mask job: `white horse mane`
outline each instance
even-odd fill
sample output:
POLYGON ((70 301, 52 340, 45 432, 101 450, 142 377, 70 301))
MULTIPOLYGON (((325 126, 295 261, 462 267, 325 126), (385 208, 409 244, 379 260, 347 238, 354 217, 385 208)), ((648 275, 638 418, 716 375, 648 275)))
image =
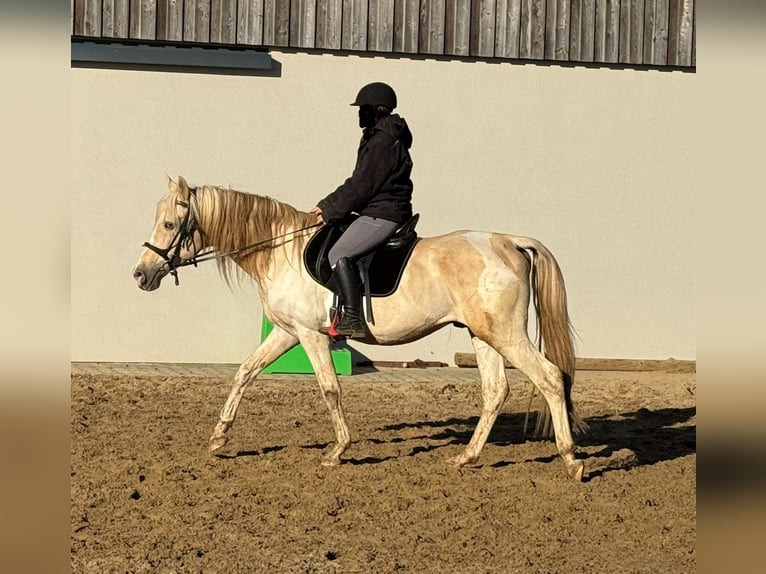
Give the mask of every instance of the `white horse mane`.
MULTIPOLYGON (((218 252, 224 253, 299 229, 315 223, 315 216, 273 198, 249 193, 225 187, 205 185, 196 188, 196 205, 198 222, 204 230, 206 245, 213 245, 218 252)), ((230 282, 233 276, 242 277, 243 273, 250 277, 265 275, 272 260, 274 249, 258 249, 241 256, 227 257, 218 260, 219 270, 226 281, 230 282)), ((284 249, 301 250, 305 242, 305 237, 300 235, 283 244, 284 249)))

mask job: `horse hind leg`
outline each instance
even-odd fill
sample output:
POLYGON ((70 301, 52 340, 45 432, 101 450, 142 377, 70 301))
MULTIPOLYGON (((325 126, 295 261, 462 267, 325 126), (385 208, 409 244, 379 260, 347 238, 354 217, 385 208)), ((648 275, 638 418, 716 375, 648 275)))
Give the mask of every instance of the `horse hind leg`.
POLYGON ((548 404, 554 431, 556 446, 569 474, 578 481, 582 480, 584 469, 584 462, 575 459, 575 446, 572 435, 566 403, 563 376, 559 368, 548 360, 530 343, 527 338, 514 344, 501 348, 501 352, 510 363, 531 380, 542 394, 548 404))
POLYGON ((476 462, 485 445, 491 430, 502 407, 509 393, 509 387, 504 366, 503 357, 494 349, 485 342, 477 337, 473 337, 472 342, 476 355, 477 363, 481 379, 483 404, 481 416, 470 441, 463 453, 448 460, 451 465, 462 466, 472 464, 476 462))
POLYGON ((248 357, 240 366, 235 376, 235 380, 229 395, 219 415, 219 419, 209 440, 209 450, 213 452, 224 446, 228 440, 226 433, 234 423, 238 407, 246 389, 265 368, 280 356, 284 352, 298 343, 298 338, 275 326, 274 328, 253 354, 248 357))

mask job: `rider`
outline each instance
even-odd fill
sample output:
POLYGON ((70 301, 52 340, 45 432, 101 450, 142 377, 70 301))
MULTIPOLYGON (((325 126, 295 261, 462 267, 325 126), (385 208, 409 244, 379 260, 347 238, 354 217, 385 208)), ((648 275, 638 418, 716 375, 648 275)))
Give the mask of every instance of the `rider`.
POLYGON ((351 106, 358 106, 359 125, 363 132, 353 173, 344 183, 318 203, 310 212, 316 215, 319 222, 333 224, 342 220, 351 213, 359 214, 329 251, 329 260, 343 307, 340 321, 335 328, 338 334, 349 337, 364 337, 366 333, 361 312, 361 281, 355 262, 357 258, 370 252, 390 237, 398 227, 412 217, 411 199, 413 186, 410 176, 413 164, 409 152, 412 142, 412 135, 404 118, 392 113, 397 104, 396 94, 390 86, 380 81, 363 86, 351 106))

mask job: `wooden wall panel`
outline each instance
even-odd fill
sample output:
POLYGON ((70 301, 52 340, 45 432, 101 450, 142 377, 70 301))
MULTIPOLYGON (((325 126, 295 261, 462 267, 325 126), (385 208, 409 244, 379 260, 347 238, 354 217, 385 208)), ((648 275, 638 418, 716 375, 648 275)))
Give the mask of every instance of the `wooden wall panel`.
POLYGON ((468 56, 470 47, 470 20, 471 0, 446 0, 445 5, 445 44, 444 53, 448 55, 468 56))
POLYGON ((521 20, 521 0, 497 0, 496 11, 495 52, 495 56, 501 58, 517 58, 519 55, 519 51, 521 20))
POLYGON ((101 0, 76 0, 71 5, 73 12, 72 16, 73 28, 73 34, 83 36, 100 36, 102 33, 102 15, 101 0))
POLYGON ((72 35, 83 36, 85 29, 85 22, 86 2, 83 0, 73 0, 71 7, 72 13, 72 35))
POLYGON ((129 33, 128 27, 129 17, 129 5, 128 0, 102 0, 102 28, 101 33, 104 37, 115 38, 127 38, 129 33))
POLYGON ((690 66, 692 59, 692 45, 693 31, 692 26, 694 21, 693 14, 693 9, 694 5, 692 0, 669 0, 668 33, 668 56, 667 61, 668 65, 681 66, 690 66))
POLYGON ((290 28, 289 45, 294 47, 313 48, 315 44, 316 26, 316 0, 292 0, 290 4, 290 28))
POLYGON ((569 36, 570 32, 569 28, 570 18, 570 0, 547 0, 546 11, 545 52, 545 58, 551 60, 569 60, 569 36))
POLYGON ((496 0, 472 0, 471 22, 470 29, 471 31, 469 52, 471 56, 490 57, 494 57, 496 16, 495 11, 495 4, 496 0))
POLYGON ((210 11, 211 5, 210 0, 185 0, 184 11, 184 25, 183 38, 185 41, 206 43, 210 41, 210 11))
POLYGON ((263 0, 239 0, 237 12, 237 32, 236 43, 246 45, 258 45, 263 43, 263 21, 264 5, 263 0))
POLYGON ((287 47, 289 44, 290 6, 290 0, 264 0, 264 24, 263 41, 266 46, 278 46, 287 47))
POLYGON ((445 54, 445 39, 446 7, 445 0, 420 0, 420 15, 419 52, 426 54, 445 54))
POLYGON ((620 0, 596 0, 595 21, 594 61, 599 62, 614 63, 618 62, 619 50, 620 0))
POLYGON ((317 28, 315 45, 317 48, 334 49, 336 50, 341 48, 342 17, 342 0, 318 0, 317 7, 317 28))
POLYGON ((654 65, 667 65, 668 31, 668 0, 646 0, 645 7, 645 18, 643 48, 643 63, 654 65))
POLYGON ((232 44, 236 44, 237 16, 237 0, 211 0, 210 19, 210 41, 214 43, 232 44))
POLYGON ((343 0, 343 23, 341 39, 341 45, 343 49, 363 51, 367 49, 367 33, 368 5, 367 0, 343 0))
POLYGON ((158 40, 179 41, 183 41, 183 0, 158 0, 157 5, 156 28, 156 37, 158 40))
POLYGON ((645 7, 645 0, 622 0, 621 4, 620 23, 619 58, 619 62, 624 63, 640 64, 643 60, 643 46, 645 15, 644 11, 645 7))
POLYGON ((692 41, 691 50, 691 66, 696 67, 696 42, 697 30, 696 19, 697 13, 695 3, 692 6, 692 26, 691 43, 692 41))
POLYGON ((394 37, 394 0, 369 0, 368 46, 370 51, 389 52, 393 51, 394 37))
POLYGON ((570 10, 570 59, 574 61, 592 62, 594 58, 595 18, 595 0, 572 0, 570 10))
POLYGON ((543 59, 545 47, 544 41, 545 29, 545 0, 522 0, 521 11, 521 28, 519 57, 531 59, 543 59))
POLYGON ((404 53, 417 53, 419 44, 419 0, 395 0, 394 21, 394 51, 404 53))
POLYGON ((130 0, 129 29, 129 37, 137 39, 156 39, 156 30, 157 0, 130 0))
POLYGON ((293 47, 309 49, 367 51, 382 53, 426 54, 486 58, 612 63, 636 65, 696 67, 696 19, 695 0, 70 0, 72 34, 76 36, 200 43, 211 42, 222 45, 293 47))

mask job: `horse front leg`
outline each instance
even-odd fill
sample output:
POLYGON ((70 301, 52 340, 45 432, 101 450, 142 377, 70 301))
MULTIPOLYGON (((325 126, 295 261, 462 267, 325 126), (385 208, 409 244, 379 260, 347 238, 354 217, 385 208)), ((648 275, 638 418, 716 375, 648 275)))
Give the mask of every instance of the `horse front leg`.
POLYGON ((248 357, 240 366, 235 376, 235 381, 227 399, 219 415, 219 419, 209 440, 209 451, 216 451, 225 445, 228 439, 225 435, 234 422, 239 404, 246 389, 265 368, 274 361, 283 353, 298 343, 298 338, 275 325, 274 328, 253 354, 248 357))
POLYGON ((299 334, 301 343, 305 350, 315 372, 323 398, 329 410, 335 436, 335 441, 323 455, 320 463, 325 466, 338 466, 341 462, 340 456, 347 450, 350 443, 350 437, 342 403, 342 394, 331 355, 329 337, 317 332, 308 331, 299 334))
POLYGON ((482 392, 482 413, 469 443, 462 454, 448 459, 448 463, 457 466, 462 466, 475 463, 484 447, 498 415, 509 393, 509 387, 506 375, 502 356, 485 342, 477 337, 472 337, 472 343, 476 354, 476 358, 481 380, 482 392))

